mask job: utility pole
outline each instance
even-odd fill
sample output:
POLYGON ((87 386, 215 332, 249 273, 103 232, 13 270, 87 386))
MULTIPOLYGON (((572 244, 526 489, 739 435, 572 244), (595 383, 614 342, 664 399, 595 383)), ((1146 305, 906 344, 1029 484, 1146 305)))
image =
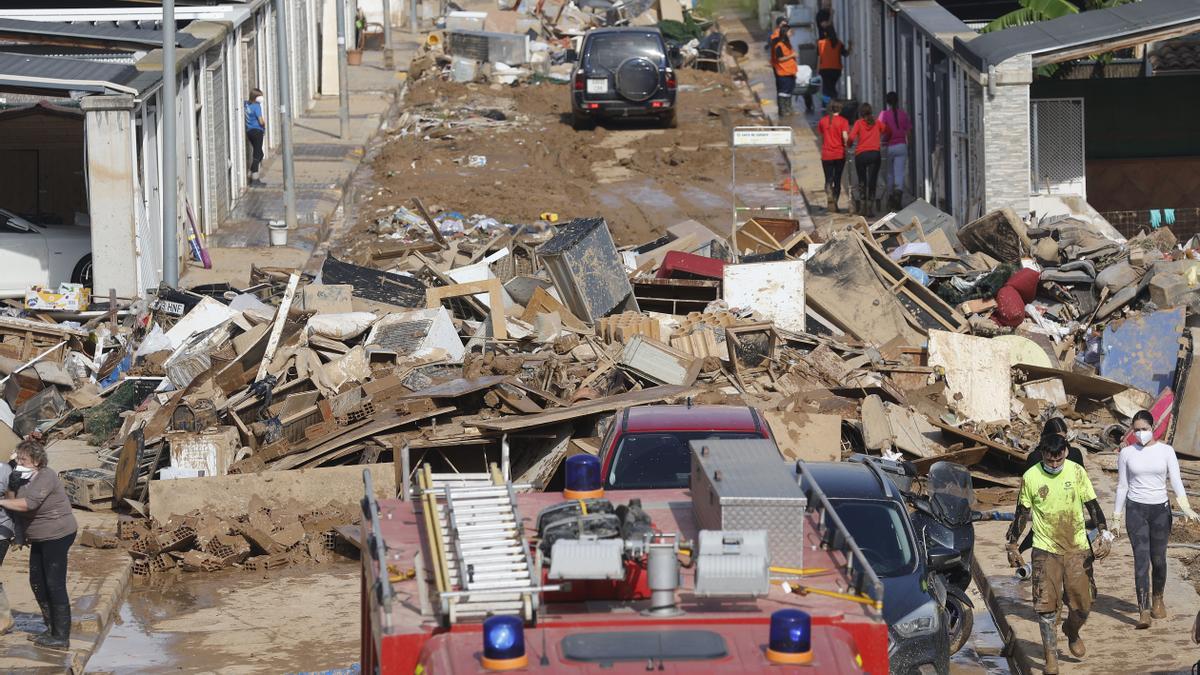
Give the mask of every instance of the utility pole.
POLYGON ((419 0, 410 0, 409 25, 410 31, 415 37, 419 32, 419 21, 418 16, 419 0))
POLYGON ((389 0, 382 0, 383 12, 384 44, 384 64, 387 69, 394 69, 394 47, 392 35, 392 28, 391 21, 392 17, 390 9, 391 5, 389 0))
POLYGON ((277 95, 280 111, 285 208, 285 221, 288 229, 296 229, 297 223, 292 135, 292 121, 290 73, 291 64, 286 14, 286 5, 289 0, 276 0, 276 9, 277 83, 280 90, 277 95))
POLYGON ((163 0, 162 37, 163 62, 162 66, 163 86, 162 90, 163 138, 163 190, 162 194, 163 280, 170 287, 178 286, 179 278, 177 191, 177 133, 176 92, 177 88, 175 43, 176 29, 174 0, 163 0))
POLYGON ((338 77, 339 81, 339 104, 340 138, 344 140, 349 137, 349 106, 348 69, 346 45, 346 7, 345 0, 337 0, 336 6, 337 18, 338 77))

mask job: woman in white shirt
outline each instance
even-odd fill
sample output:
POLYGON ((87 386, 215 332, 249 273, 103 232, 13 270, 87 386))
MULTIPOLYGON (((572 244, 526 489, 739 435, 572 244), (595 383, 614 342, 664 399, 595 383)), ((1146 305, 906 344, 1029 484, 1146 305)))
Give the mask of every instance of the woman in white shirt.
POLYGON ((1174 449, 1170 445, 1154 440, 1153 418, 1150 412, 1142 409, 1132 418, 1135 443, 1121 449, 1118 462, 1119 479, 1114 510, 1114 535, 1119 535, 1124 520, 1134 554, 1135 568, 1135 583, 1139 612, 1138 628, 1149 628, 1152 618, 1165 619, 1166 611, 1163 596, 1166 579, 1166 549, 1171 529, 1172 514, 1168 500, 1167 485, 1168 479, 1177 499, 1179 509, 1188 520, 1200 521, 1200 517, 1192 509, 1180 476, 1179 465, 1174 449))

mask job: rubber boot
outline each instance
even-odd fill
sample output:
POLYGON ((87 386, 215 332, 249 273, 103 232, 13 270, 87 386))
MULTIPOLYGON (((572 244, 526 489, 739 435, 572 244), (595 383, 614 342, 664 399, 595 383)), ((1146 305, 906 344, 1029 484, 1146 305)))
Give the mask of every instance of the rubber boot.
POLYGON ((840 190, 835 185, 832 189, 832 211, 835 213, 840 213, 840 209, 838 204, 840 197, 840 190))
POLYGON ((1086 646, 1080 635, 1080 630, 1084 622, 1075 611, 1070 610, 1067 619, 1063 625, 1063 631, 1068 640, 1069 649, 1072 655, 1078 658, 1083 658, 1086 654, 1086 646))
POLYGON ((1138 599, 1139 617, 1135 628, 1140 629, 1146 629, 1151 627, 1152 621, 1151 602, 1148 593, 1144 592, 1138 592, 1138 599))
POLYGON ((1057 638, 1055 628, 1057 617, 1057 612, 1039 614, 1039 622, 1044 653, 1044 660, 1045 664, 1043 672, 1049 675, 1055 675, 1059 672, 1058 667, 1057 638))
POLYGON ((2 584, 0 584, 0 635, 8 634, 12 629, 14 624, 9 603, 2 584))
POLYGON ((834 197, 833 185, 830 183, 825 185, 825 194, 827 202, 827 210, 836 213, 837 211, 837 205, 835 195, 834 197))
POLYGON ((782 116, 790 114, 787 101, 788 97, 785 95, 777 95, 777 107, 779 115, 782 116))
POLYGON ((1152 601, 1151 616, 1155 619, 1163 619, 1167 617, 1163 594, 1153 594, 1152 601))
POLYGON ((52 629, 49 633, 45 634, 34 640, 34 644, 48 649, 63 650, 68 650, 70 645, 71 609, 69 604, 51 606, 51 622, 52 629))
POLYGON ((854 188, 852 192, 853 210, 854 213, 860 215, 866 215, 865 208, 865 202, 861 188, 854 188))
POLYGON ((52 633, 53 629, 51 618, 51 609, 48 602, 39 601, 39 605, 41 612, 45 629, 41 631, 34 632, 27 635, 27 639, 32 641, 43 635, 52 633))

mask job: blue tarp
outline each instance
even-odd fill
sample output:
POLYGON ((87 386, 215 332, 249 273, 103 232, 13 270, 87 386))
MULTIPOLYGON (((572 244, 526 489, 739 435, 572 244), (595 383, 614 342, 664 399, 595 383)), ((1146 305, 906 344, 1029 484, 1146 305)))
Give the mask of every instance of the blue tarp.
POLYGON ((1156 396, 1165 388, 1173 387, 1179 352, 1179 342, 1184 328, 1185 308, 1180 308, 1133 316, 1122 321, 1111 323, 1105 329, 1102 342, 1103 357, 1100 368, 1100 375, 1156 396))

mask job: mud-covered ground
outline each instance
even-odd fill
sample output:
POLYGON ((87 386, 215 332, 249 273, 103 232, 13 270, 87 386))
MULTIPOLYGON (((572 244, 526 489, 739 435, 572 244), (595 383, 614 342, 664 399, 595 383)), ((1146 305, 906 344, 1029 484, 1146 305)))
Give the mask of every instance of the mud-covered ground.
MULTIPOLYGON (((677 129, 664 129, 653 121, 614 121, 583 132, 571 128, 568 85, 547 82, 503 86, 496 84, 460 84, 427 78, 411 84, 404 109, 409 119, 446 120, 442 125, 416 133, 402 124, 376 152, 370 167, 374 185, 355 206, 356 223, 338 247, 350 256, 360 257, 377 238, 367 230, 370 223, 416 196, 429 206, 470 215, 483 214, 508 223, 531 223, 546 211, 558 214, 561 221, 575 217, 604 216, 619 245, 641 243, 659 236, 668 226, 690 218, 725 231, 732 221, 730 134, 733 126, 761 124, 761 117, 750 113, 754 106, 729 75, 688 70, 680 74, 677 129), (485 166, 470 166, 470 156, 486 156, 485 166)), ((739 194, 770 188, 782 171, 778 154, 762 150, 738 151, 739 194)))

